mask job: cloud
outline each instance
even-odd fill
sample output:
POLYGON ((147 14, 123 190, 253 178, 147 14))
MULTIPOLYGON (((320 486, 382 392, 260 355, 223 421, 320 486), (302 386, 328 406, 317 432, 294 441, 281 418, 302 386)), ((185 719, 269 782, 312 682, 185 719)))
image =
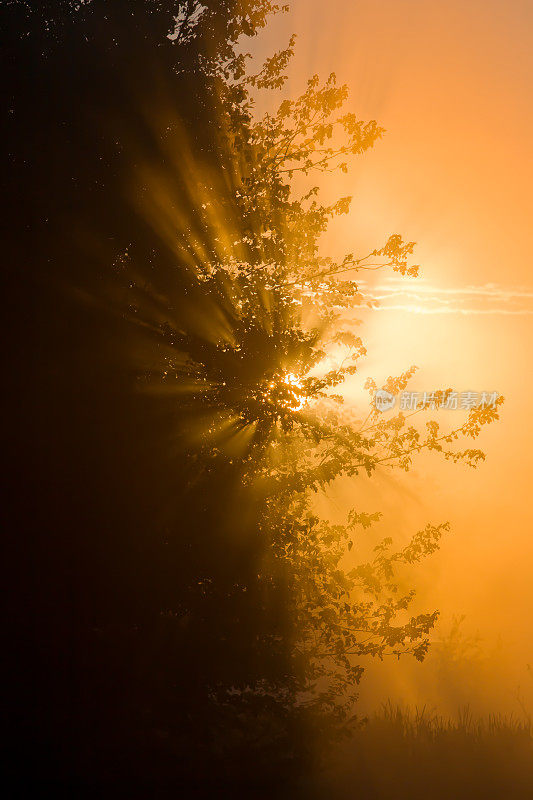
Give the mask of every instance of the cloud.
POLYGON ((497 315, 514 316, 526 316, 533 315, 533 288, 526 286, 505 286, 492 283, 481 285, 469 285, 462 287, 440 287, 428 283, 423 279, 404 279, 395 276, 391 276, 378 285, 371 286, 362 281, 358 283, 361 291, 368 299, 377 304, 375 310, 423 314, 497 315))

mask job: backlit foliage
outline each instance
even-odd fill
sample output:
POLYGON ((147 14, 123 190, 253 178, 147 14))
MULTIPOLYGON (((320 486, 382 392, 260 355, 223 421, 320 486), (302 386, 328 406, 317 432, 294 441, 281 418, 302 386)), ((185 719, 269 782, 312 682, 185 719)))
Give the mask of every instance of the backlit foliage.
MULTIPOLYGON (((258 577, 266 592, 284 592, 291 624, 283 636, 290 641, 293 676, 282 696, 305 707, 328 707, 343 716, 369 657, 410 655, 423 660, 438 613, 410 614, 414 592, 401 589, 400 570, 434 552, 448 524, 429 525, 398 551, 387 538, 375 547, 372 557, 353 568, 361 533, 380 517, 353 509, 346 525, 334 525, 314 514, 312 498, 341 476, 354 477, 388 467, 409 470, 415 456, 425 450, 474 466, 485 456, 478 449, 455 449, 459 437, 477 438, 482 426, 498 418, 497 409, 474 408, 456 428, 442 432, 437 421, 416 424, 427 409, 382 416, 371 402, 378 385, 368 381, 369 407, 361 419, 361 410, 348 407, 341 392, 344 381, 355 374, 366 349, 354 329, 358 307, 367 302, 357 283, 358 272, 389 268, 403 275, 416 276, 419 268, 409 262, 415 245, 396 234, 367 254, 348 253, 338 262, 320 252, 319 242, 331 219, 350 210, 349 196, 324 206, 317 185, 298 193, 296 176, 348 168, 349 159, 366 153, 384 133, 375 121, 366 122, 343 110, 349 93, 332 75, 323 83, 315 75, 300 98, 282 100, 276 112, 256 118, 252 94, 257 89, 279 89, 295 42, 292 38, 287 49, 276 54, 254 75, 246 74, 244 56, 235 70, 225 69, 218 88, 223 111, 219 126, 223 189, 199 167, 193 170, 196 224, 177 230, 175 250, 214 323, 207 332, 173 325, 171 312, 164 323, 141 319, 157 333, 164 356, 164 369, 144 375, 146 384, 175 392, 181 405, 202 418, 189 442, 192 480, 225 464, 238 465, 241 482, 256 499, 267 554, 258 577)), ((415 370, 414 366, 398 377, 390 377, 382 387, 394 394, 405 389, 415 370)), ((447 390, 437 393, 434 405, 445 403, 447 390)), ((266 646, 274 646, 276 635, 265 637, 266 646)), ((246 697, 250 686, 239 689, 246 697)))

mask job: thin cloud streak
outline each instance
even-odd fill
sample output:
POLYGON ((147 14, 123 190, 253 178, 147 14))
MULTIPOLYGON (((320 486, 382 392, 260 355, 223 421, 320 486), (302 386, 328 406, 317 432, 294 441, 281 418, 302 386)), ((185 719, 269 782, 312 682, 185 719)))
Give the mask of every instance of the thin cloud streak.
POLYGON ((518 286, 508 287, 490 283, 478 286, 470 285, 456 288, 440 287, 424 283, 423 279, 404 279, 392 277, 382 283, 372 287, 362 280, 359 284, 360 289, 373 304, 376 310, 385 311, 398 311, 421 314, 499 315, 510 316, 526 316, 533 315, 533 291, 531 287, 518 286), (394 302, 401 298, 415 303, 406 302, 402 303, 394 302))
POLYGON ((424 308, 419 306, 399 305, 386 306, 380 305, 373 308, 374 311, 401 311, 420 314, 451 314, 474 315, 533 315, 533 309, 519 309, 515 310, 498 308, 494 309, 456 308, 451 307, 437 308, 424 308))

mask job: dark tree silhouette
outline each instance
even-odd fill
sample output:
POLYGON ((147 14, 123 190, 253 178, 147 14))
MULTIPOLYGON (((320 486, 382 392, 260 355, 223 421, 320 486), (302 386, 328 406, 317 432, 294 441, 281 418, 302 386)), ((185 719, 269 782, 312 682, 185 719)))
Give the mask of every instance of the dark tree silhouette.
MULTIPOLYGON (((368 527, 379 516, 355 509, 344 527, 316 518, 310 497, 337 477, 395 464, 407 470, 414 454, 428 448, 476 464, 479 450, 452 451, 458 434, 475 435, 497 412, 477 408, 457 431, 442 433, 430 422, 424 435, 401 415, 385 422, 374 410, 364 424, 356 424, 333 390, 356 370, 364 345, 338 315, 363 301, 354 278, 361 269, 391 268, 408 275, 413 244, 395 235, 367 256, 348 255, 338 263, 319 255, 318 240, 333 215, 348 211, 349 197, 324 207, 311 187, 300 198, 290 190, 294 175, 347 167, 349 159, 373 146, 383 130, 342 110, 347 89, 312 77, 302 98, 282 102, 277 113, 257 120, 253 111, 253 91, 280 88, 294 41, 250 75, 238 41, 257 32, 279 7, 266 0, 223 2, 106 2, 5 5, 8 154, 4 217, 7 222, 5 288, 10 384, 6 569, 11 579, 9 716, 13 771, 21 769, 41 786, 51 782, 77 793, 127 790, 142 797, 194 783, 273 782, 284 780, 304 757, 312 720, 343 722, 352 714, 352 697, 365 657, 407 653, 423 658, 435 613, 404 617, 413 595, 399 593, 394 570, 433 551, 445 526, 429 526, 398 552, 385 540, 369 562, 347 571, 342 564, 356 526, 368 527), (326 348, 345 347, 343 364, 321 370, 326 348)), ((413 372, 409 371, 385 387, 403 388, 413 372)))

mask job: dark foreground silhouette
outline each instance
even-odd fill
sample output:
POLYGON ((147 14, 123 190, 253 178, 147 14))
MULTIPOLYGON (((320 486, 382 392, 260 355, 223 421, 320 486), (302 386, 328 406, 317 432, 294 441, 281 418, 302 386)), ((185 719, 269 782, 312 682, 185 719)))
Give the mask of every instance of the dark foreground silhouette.
MULTIPOLYGON (((6 527, 2 577, 8 590, 7 621, 3 631, 9 677, 5 682, 6 775, 18 796, 114 797, 291 796, 340 791, 327 746, 334 736, 326 716, 317 721, 285 699, 299 679, 290 666, 291 622, 287 617, 287 581, 267 592, 258 572, 267 548, 258 519, 258 495, 243 492, 243 472, 230 456, 212 470, 187 447, 207 405, 186 403, 175 395, 145 391, 144 378, 194 325, 214 324, 216 314, 173 250, 176 230, 162 244, 166 195, 155 221, 138 212, 145 197, 146 172, 155 169, 170 177, 185 229, 195 232, 198 215, 182 173, 174 174, 167 144, 186 166, 188 152, 225 186, 228 153, 221 146, 221 62, 234 77, 241 69, 235 42, 259 29, 274 5, 266 0, 204 0, 207 11, 171 40, 176 3, 144 0, 80 3, 59 0, 40 4, 9 3, 1 6, 5 48, 7 162, 4 180, 4 315, 7 322, 3 366, 7 376, 4 459, 6 495, 2 509, 6 527), (174 328, 168 329, 161 299, 170 297, 174 328), (135 324, 142 303, 152 316, 135 324), (146 286, 152 276, 160 292, 150 294, 146 286)), ((382 790, 394 796, 427 766, 439 788, 440 738, 409 737, 377 726, 357 733, 350 745, 359 778, 346 790, 363 797, 382 790), (399 763, 392 754, 397 747, 404 753, 399 763)), ((233 403, 258 373, 262 381, 283 357, 300 357, 306 343, 293 334, 283 352, 254 327, 247 341, 254 356, 242 371, 239 354, 229 353, 236 385, 220 392, 233 403)), ((469 736, 465 740, 483 761, 495 740, 469 736)), ((189 354, 206 363, 213 349, 189 336, 189 354)), ((433 615, 423 615, 409 630, 415 643, 433 624, 433 615)), ((291 407, 299 398, 286 387, 266 404, 291 407)), ((357 146, 364 150, 379 134, 371 124, 357 146)), ((522 737, 512 737, 514 758, 521 758, 522 737)), ((210 258, 216 250, 215 241, 200 242, 210 258)), ((405 553, 414 560, 424 539, 405 553)), ((315 238, 324 220, 312 216, 315 238)), ((346 123, 356 138, 361 133, 351 118, 346 123)), ((303 530, 318 537, 316 521, 303 530)), ((381 549, 383 571, 391 566, 381 549)))

